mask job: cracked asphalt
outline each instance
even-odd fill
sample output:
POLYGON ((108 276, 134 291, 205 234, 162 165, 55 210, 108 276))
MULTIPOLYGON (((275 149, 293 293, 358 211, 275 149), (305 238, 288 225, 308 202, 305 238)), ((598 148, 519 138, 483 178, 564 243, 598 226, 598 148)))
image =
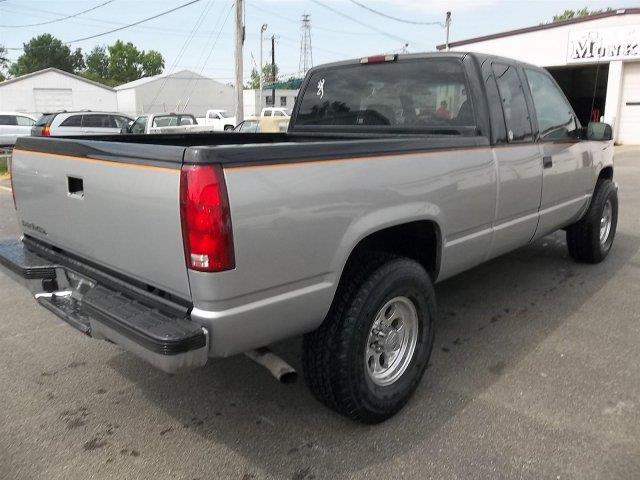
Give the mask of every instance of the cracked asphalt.
MULTIPOLYGON (((619 148, 616 152, 616 179, 620 186, 620 215, 616 242, 608 259, 601 265, 578 265, 569 259, 563 234, 555 234, 436 286, 439 305, 435 350, 424 380, 409 406, 389 422, 373 427, 354 424, 324 408, 313 399, 301 381, 291 386, 278 385, 266 372, 243 356, 211 362, 205 369, 171 377, 155 370, 113 345, 85 337, 37 305, 25 289, 0 273, 0 479, 266 479, 465 478, 638 479, 640 470, 640 148, 619 148)), ((7 180, 0 187, 0 239, 18 234, 7 180)), ((300 366, 300 340, 296 339, 275 346, 275 350, 295 365, 300 366)))

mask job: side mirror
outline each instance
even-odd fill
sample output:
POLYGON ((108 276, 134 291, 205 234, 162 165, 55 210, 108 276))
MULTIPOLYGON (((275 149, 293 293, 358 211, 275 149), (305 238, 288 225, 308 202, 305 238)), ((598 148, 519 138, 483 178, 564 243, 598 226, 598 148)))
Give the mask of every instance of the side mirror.
POLYGON ((608 124, 600 122, 590 122, 587 127, 587 140, 600 141, 607 141, 612 140, 612 127, 608 124))

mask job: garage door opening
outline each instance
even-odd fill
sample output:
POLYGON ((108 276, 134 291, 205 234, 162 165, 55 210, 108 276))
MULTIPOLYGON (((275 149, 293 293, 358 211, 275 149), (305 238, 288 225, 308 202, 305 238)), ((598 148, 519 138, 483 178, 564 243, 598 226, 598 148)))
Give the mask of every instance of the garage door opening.
POLYGON ((567 97, 582 125, 587 125, 589 121, 598 121, 604 113, 609 65, 606 63, 597 65, 558 67, 546 68, 555 79, 567 97))

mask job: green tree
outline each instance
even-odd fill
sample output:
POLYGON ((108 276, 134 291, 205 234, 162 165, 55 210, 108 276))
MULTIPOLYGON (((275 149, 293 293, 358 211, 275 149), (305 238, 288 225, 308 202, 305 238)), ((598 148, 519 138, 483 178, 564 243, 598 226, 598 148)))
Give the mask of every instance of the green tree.
POLYGON ((141 60, 142 68, 144 76, 152 76, 161 74, 164 70, 165 64, 163 56, 159 52, 152 50, 147 52, 143 51, 141 53, 141 60))
POLYGON ((250 79, 245 88, 250 89, 259 89, 260 87, 260 77, 256 68, 252 68, 250 79))
POLYGON ((269 84, 277 82, 277 80, 279 69, 277 64, 273 65, 269 63, 264 65, 262 71, 263 79, 263 83, 269 83, 269 84))
POLYGON ((106 47, 102 46, 95 46, 89 54, 86 55, 85 60, 86 68, 82 75, 91 80, 103 83, 108 83, 108 71, 109 57, 106 50, 106 47))
POLYGON ((609 8, 605 10, 589 10, 586 6, 585 8, 574 10, 568 9, 561 13, 553 16, 553 22, 558 22, 562 21, 586 16, 601 13, 604 11, 610 11, 613 9, 609 8))
POLYGON ((162 72, 164 65, 164 60, 162 56, 159 52, 152 50, 147 52, 138 50, 131 42, 125 43, 119 40, 108 47, 107 82, 112 85, 117 85, 135 80, 145 76, 157 75, 162 72))
POLYGON ((6 74, 9 64, 9 60, 7 56, 7 52, 6 48, 2 45, 0 45, 0 82, 5 80, 6 78, 6 74))
POLYGON ((8 68, 11 75, 18 76, 51 67, 54 67, 67 72, 74 73, 84 68, 84 61, 80 47, 73 51, 58 39, 49 34, 43 34, 33 38, 27 43, 23 44, 24 53, 8 68))

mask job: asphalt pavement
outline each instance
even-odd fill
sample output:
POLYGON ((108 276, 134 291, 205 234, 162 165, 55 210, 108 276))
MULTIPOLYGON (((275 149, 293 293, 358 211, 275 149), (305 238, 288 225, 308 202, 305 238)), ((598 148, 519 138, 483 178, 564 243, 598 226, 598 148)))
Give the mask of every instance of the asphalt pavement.
MULTIPOLYGON (((415 397, 399 415, 379 426, 360 426, 327 410, 313 399, 302 381, 290 386, 279 385, 263 369, 242 356, 211 362, 206 368, 179 376, 166 376, 111 344, 87 338, 36 304, 25 289, 0 273, 0 479, 293 479, 501 478, 562 479, 639 479, 640 467, 640 148, 617 148, 615 177, 620 186, 620 215, 616 242, 608 259, 600 265, 578 265, 568 257, 563 233, 555 234, 436 286, 439 308, 435 348, 431 363, 415 397)), ((18 234, 8 182, 0 182, 0 239, 18 234)), ((295 365, 300 366, 300 343, 297 339, 277 345, 274 349, 295 365)))

